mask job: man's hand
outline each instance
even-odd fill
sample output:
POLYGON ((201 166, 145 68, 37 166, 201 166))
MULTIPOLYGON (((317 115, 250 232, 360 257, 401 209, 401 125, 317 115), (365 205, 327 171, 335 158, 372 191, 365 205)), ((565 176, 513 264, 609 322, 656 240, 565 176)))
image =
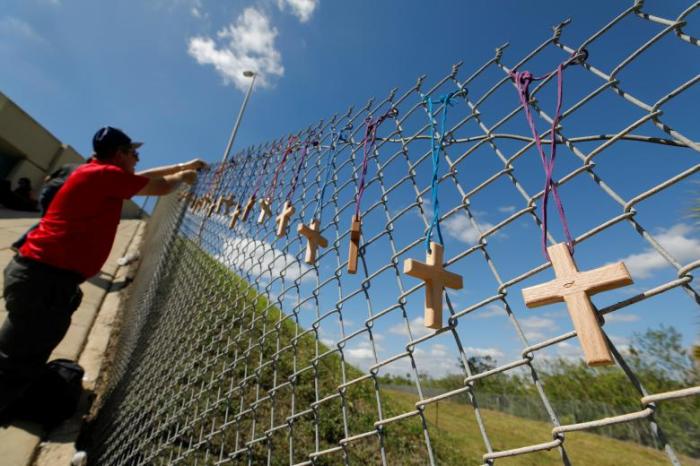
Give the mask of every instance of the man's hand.
POLYGON ((194 159, 188 162, 187 162, 180 165, 181 166, 183 170, 195 170, 208 169, 209 165, 204 161, 200 159, 194 159))
POLYGON ((195 170, 189 169, 183 171, 178 174, 180 178, 181 181, 190 185, 194 184, 197 180, 197 173, 195 170))

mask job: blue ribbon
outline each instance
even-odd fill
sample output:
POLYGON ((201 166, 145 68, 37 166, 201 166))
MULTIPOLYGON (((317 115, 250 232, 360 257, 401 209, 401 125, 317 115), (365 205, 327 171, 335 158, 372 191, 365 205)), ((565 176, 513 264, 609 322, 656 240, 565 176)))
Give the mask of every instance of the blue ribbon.
POLYGON ((433 210, 433 219, 426 235, 426 250, 431 253, 430 245, 433 229, 437 231, 439 244, 444 245, 440 224, 440 213, 438 191, 438 173, 440 154, 444 142, 447 110, 448 106, 452 105, 451 99, 460 91, 456 91, 440 97, 437 101, 433 101, 430 97, 425 97, 430 124, 431 134, 431 142, 433 173, 431 185, 433 210), (436 141, 433 108, 433 104, 444 104, 442 111, 441 118, 440 135, 436 141))

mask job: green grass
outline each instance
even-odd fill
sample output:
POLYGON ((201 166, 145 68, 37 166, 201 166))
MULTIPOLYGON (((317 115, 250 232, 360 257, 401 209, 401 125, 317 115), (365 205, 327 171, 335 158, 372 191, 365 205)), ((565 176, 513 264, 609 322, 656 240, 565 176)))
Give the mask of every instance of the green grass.
MULTIPOLYGON (((448 401, 443 401, 426 407, 425 415, 430 427, 431 437, 443 439, 437 444, 437 449, 448 445, 456 451, 450 452, 450 457, 458 456, 463 459, 459 464, 481 464, 481 456, 485 450, 483 440, 477 425, 473 408, 469 405, 448 401)), ((670 464, 668 459, 663 452, 629 442, 617 440, 587 432, 566 433, 565 447, 570 460, 574 464, 605 466, 616 466, 623 464, 636 466, 670 464)), ((496 451, 511 449, 551 440, 551 424, 517 417, 496 411, 481 410, 488 436, 493 443, 492 448, 496 451)), ((557 465, 562 464, 560 453, 556 449, 496 460, 499 465, 520 465, 524 466, 557 465)), ((415 395, 386 389, 386 394, 399 409, 409 410, 417 400, 415 395)), ((683 456, 679 458, 683 465, 700 465, 700 461, 683 456)))
MULTIPOLYGON (((133 438, 141 439, 134 452, 150 463, 215 464, 221 452, 230 453, 253 439, 260 439, 271 426, 282 426, 247 452, 234 458, 233 464, 261 464, 282 465, 308 460, 310 453, 336 447, 343 438, 374 431, 380 407, 385 419, 415 410, 415 395, 388 390, 377 391, 374 379, 366 379, 350 386, 335 398, 320 404, 316 410, 308 409, 317 400, 339 393, 338 386, 363 376, 363 372, 344 361, 339 353, 331 351, 242 279, 186 240, 176 241, 168 263, 169 276, 159 285, 157 305, 151 312, 159 319, 139 366, 169 369, 164 382, 145 373, 140 397, 135 396, 116 408, 133 412, 124 418, 146 427, 133 438), (292 414, 296 416, 289 429, 285 424, 292 414), (233 387, 238 387, 231 395, 221 396, 233 387), (294 384, 284 384, 296 373, 294 384)), ((446 401, 427 407, 422 416, 415 415, 384 426, 383 436, 373 435, 348 444, 346 449, 318 458, 316 465, 344 464, 344 455, 350 464, 380 464, 382 453, 390 465, 428 465, 431 449, 438 465, 480 465, 486 448, 470 405, 446 401), (430 449, 426 445, 426 429, 429 435, 430 449)), ((668 464, 663 453, 649 448, 588 433, 567 434, 566 447, 573 464, 608 465, 627 463, 631 465, 668 464)), ((495 450, 503 450, 551 440, 551 425, 494 411, 482 410, 487 432, 495 450)), ((557 450, 498 460, 497 464, 539 465, 562 464, 557 450)), ((682 458, 683 464, 700 465, 699 461, 682 458)), ((134 388, 142 382, 132 379, 134 388)))

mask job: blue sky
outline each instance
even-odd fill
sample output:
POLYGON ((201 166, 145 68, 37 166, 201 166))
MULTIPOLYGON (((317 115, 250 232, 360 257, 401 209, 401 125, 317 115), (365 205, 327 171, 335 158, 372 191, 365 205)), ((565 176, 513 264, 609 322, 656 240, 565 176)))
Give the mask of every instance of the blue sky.
MULTIPOLYGON (((628 2, 484 1, 469 2, 281 0, 254 1, 154 0, 114 2, 71 0, 2 0, 0 19, 0 89, 58 137, 88 156, 91 134, 104 123, 120 127, 143 142, 142 168, 200 157, 213 162, 219 160, 248 82, 239 75, 249 67, 260 73, 233 151, 293 133, 352 106, 360 109, 372 95, 381 100, 396 86, 400 95, 414 85, 418 76, 425 74, 427 90, 458 61, 464 61, 459 77, 463 79, 493 56, 494 48, 509 41, 503 62, 510 66, 551 35, 551 27, 568 16, 574 19, 562 35, 565 43, 574 47, 632 4, 628 2)), ((625 259, 636 281, 634 287, 601 295, 595 301, 600 307, 672 280, 675 272, 624 222, 578 248, 579 267, 590 268, 625 259)), ((697 152, 683 149, 627 143, 601 157, 596 170, 626 200, 697 164, 697 152)), ((638 220, 684 265, 700 258, 698 226, 687 214, 698 185, 696 174, 638 206, 638 220)), ((697 48, 669 36, 619 75, 625 89, 651 103, 700 71, 697 48)), ((690 345, 697 333, 697 305, 680 289, 626 308, 609 319, 605 329, 623 346, 633 333, 664 323, 676 326, 690 345)), ((472 354, 493 354, 502 364, 517 358, 519 343, 508 323, 492 305, 459 324, 460 335, 472 354)), ((488 240, 499 270, 509 279, 542 262, 537 229, 525 216, 488 240)), ((581 178, 562 190, 572 232, 577 236, 621 211, 596 186, 581 178)), ((643 114, 609 92, 565 123, 574 136, 618 132, 643 114)), ((590 49, 590 61, 606 72, 661 28, 638 18, 628 18, 590 49)), ((525 206, 504 181, 472 199, 472 212, 483 232, 525 206)), ((526 311, 514 291, 509 298, 532 344, 572 328, 562 306, 526 311)), ((465 291, 452 295, 459 310, 495 293, 483 260, 467 258, 453 265, 465 278, 465 291)), ((664 108, 664 120, 696 142, 700 138, 695 114, 700 94, 695 87, 664 108)), ((380 360, 401 351, 407 340, 400 316, 389 315, 378 324, 380 360)), ((425 364, 423 369, 440 375, 455 366, 455 348, 449 334, 421 347, 423 361, 440 360, 446 364, 425 364)), ((475 234, 463 216, 455 215, 443 223, 449 258, 473 244, 475 234)), ((566 73, 565 102, 574 102, 602 83, 573 68, 566 73)), ((480 112, 492 124, 518 103, 514 90, 499 92, 480 112)), ((532 150, 517 169, 529 193, 536 193, 542 185, 542 169, 532 150)), ((459 182, 472 188, 493 166, 476 154, 460 167, 459 182)), ((674 19, 690 3, 675 1, 645 1, 645 11, 674 19)), ((394 279, 383 277, 374 297, 379 310, 395 302, 394 279)), ((417 213, 406 217, 397 241, 405 246, 424 228, 417 213)), ((530 63, 536 75, 545 73, 561 62, 561 53, 546 52, 530 63)), ((349 353, 359 365, 368 365, 369 345, 359 340, 348 342, 349 353)), ((493 72, 471 86, 470 95, 479 96, 504 75, 493 72)), ((445 185, 441 190, 443 213, 458 204, 458 191, 445 185)), ((361 328, 364 317, 345 312, 346 334, 361 328)), ((576 160, 560 147, 559 173, 569 173, 576 160)), ((529 135, 521 114, 504 128, 513 133, 529 135)), ((571 339, 551 353, 575 357, 579 351, 571 339)), ((409 321, 420 318, 421 291, 412 298, 409 321)), ((448 126, 467 114, 463 103, 448 112, 448 126)), ((539 97, 548 113, 554 106, 552 86, 539 97)), ((405 122, 408 135, 426 123, 417 115, 405 122)), ((648 122, 633 133, 666 137, 648 122)), ((323 323, 326 341, 338 339, 338 327, 323 323)), ((688 32, 697 36, 698 12, 688 16, 688 32)), ((430 168, 424 162, 419 177, 423 188, 429 183, 430 168)), ((263 237, 252 225, 239 230, 240 236, 263 237)), ((369 269, 387 262, 386 251, 379 251, 369 269)), ((397 194, 392 210, 409 201, 410 193, 397 194)), ((407 256, 423 260, 424 251, 417 246, 407 256)), ((543 273, 525 282, 528 286, 550 278, 543 273)), ((395 180, 405 173, 405 167, 386 175, 395 180)), ((292 255, 303 249, 299 242, 287 247, 292 255)), ((382 222, 368 219, 367 234, 382 222)), ((455 133, 455 137, 469 137, 469 127, 455 133)), ((554 219, 552 231, 561 240, 560 228, 554 219)), ((518 143, 502 143, 512 154, 518 143)), ((602 142, 580 144, 589 151, 602 142)), ((368 187, 367 200, 379 192, 368 187)), ((417 156, 430 148, 427 140, 417 156)), ((409 288, 418 282, 403 278, 409 288)), ((358 284, 347 277, 349 288, 358 284)))

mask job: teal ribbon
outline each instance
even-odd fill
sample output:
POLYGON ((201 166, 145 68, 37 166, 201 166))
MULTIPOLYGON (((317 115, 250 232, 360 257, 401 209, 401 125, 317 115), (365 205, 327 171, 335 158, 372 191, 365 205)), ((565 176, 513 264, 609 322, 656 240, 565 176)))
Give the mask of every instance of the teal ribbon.
POLYGON ((460 91, 455 91, 441 97, 437 101, 433 101, 430 97, 425 97, 430 124, 431 134, 431 139, 432 161, 433 171, 431 184, 433 211, 433 218, 427 233, 425 242, 427 251, 430 252, 430 242, 434 228, 437 232, 439 244, 444 245, 440 224, 440 212, 438 190, 438 175, 440 155, 445 137, 447 108, 452 105, 451 99, 460 91), (439 138, 436 138, 433 110, 434 104, 444 104, 441 114, 440 131, 439 138))

